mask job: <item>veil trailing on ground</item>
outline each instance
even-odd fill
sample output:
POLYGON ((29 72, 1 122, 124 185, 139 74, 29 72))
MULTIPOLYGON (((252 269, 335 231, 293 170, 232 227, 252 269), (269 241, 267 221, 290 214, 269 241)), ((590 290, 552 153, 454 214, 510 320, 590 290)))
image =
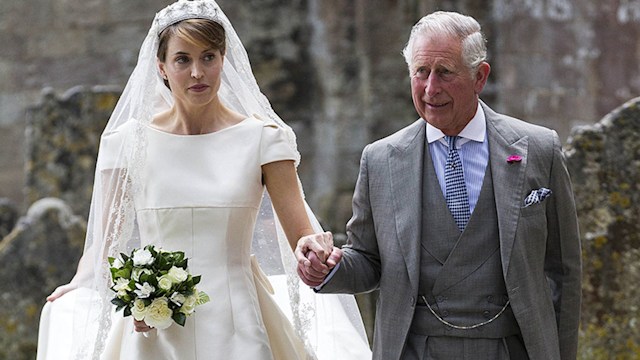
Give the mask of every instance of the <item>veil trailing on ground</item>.
MULTIPOLYGON (((155 114, 172 107, 173 99, 158 71, 156 56, 160 32, 169 25, 190 18, 203 18, 219 22, 225 29, 227 45, 220 89, 218 95, 225 105, 236 112, 272 123, 286 130, 291 148, 296 149, 295 135, 273 110, 266 97, 261 93, 251 69, 246 51, 228 19, 213 0, 190 1, 180 0, 157 13, 140 50, 137 64, 117 104, 101 138, 84 252, 77 273, 72 282, 77 288, 74 296, 65 295, 56 301, 74 301, 71 321, 72 337, 60 341, 67 341, 71 359, 98 359, 104 347, 110 328, 114 306, 110 303, 113 293, 107 258, 130 252, 140 246, 134 201, 145 181, 141 170, 145 162, 147 141, 144 129, 155 114), (132 127, 125 138, 113 136, 122 126, 132 127)), ((297 279, 295 259, 265 192, 256 228, 252 249, 275 288, 279 305, 290 318, 295 330, 316 358, 338 358, 342 347, 347 348, 360 341, 367 345, 366 336, 354 297, 344 295, 318 295, 297 279), (327 339, 324 334, 330 333, 337 316, 350 326, 357 338, 327 339)), ((310 218, 318 232, 323 231, 311 210, 306 206, 310 218)), ((39 355, 46 352, 46 345, 39 349, 39 355)))

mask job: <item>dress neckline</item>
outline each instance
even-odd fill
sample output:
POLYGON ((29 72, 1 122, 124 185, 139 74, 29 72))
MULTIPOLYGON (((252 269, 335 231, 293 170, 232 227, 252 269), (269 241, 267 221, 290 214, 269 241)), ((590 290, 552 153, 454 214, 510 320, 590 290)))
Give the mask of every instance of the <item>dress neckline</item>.
POLYGON ((249 120, 254 118, 250 116, 245 118, 237 123, 226 127, 216 131, 207 133, 199 134, 178 134, 165 131, 157 128, 153 126, 149 123, 144 124, 147 128, 154 131, 154 132, 170 136, 179 137, 205 137, 214 135, 225 132, 234 128, 238 127, 243 124, 249 120))

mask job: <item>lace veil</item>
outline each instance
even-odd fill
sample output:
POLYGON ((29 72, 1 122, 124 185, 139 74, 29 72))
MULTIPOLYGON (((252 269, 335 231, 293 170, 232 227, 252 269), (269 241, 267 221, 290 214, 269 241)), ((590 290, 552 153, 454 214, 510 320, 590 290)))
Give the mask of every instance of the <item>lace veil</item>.
MULTIPOLYGON (((261 92, 253 75, 246 51, 228 19, 216 3, 211 0, 188 1, 179 0, 158 12, 140 50, 137 64, 117 104, 101 138, 84 252, 72 283, 76 284, 85 294, 75 307, 73 319, 74 336, 71 346, 74 359, 98 359, 102 351, 111 326, 111 318, 114 307, 110 302, 113 295, 106 257, 129 252, 140 245, 133 200, 146 179, 142 178, 140 170, 145 162, 146 142, 144 124, 150 122, 154 114, 170 107, 173 102, 171 94, 161 79, 156 62, 159 32, 171 24, 190 18, 204 18, 218 22, 225 28, 227 45, 221 85, 218 95, 223 103, 233 110, 247 116, 252 115, 286 129, 291 147, 296 149, 295 135, 273 110, 267 99, 261 92), (126 138, 115 141, 111 135, 122 126, 135 127, 126 138)), ((317 358, 334 357, 340 350, 334 346, 352 346, 354 341, 368 343, 354 297, 344 295, 317 295, 299 280, 295 271, 296 261, 271 207, 266 190, 255 232, 252 252, 256 255, 261 266, 272 279, 286 280, 287 294, 282 295, 280 304, 285 313, 289 314, 296 331, 305 341, 307 347, 317 358), (343 318, 360 338, 356 339, 330 339, 322 338, 338 317, 343 318)), ((307 205, 309 216, 317 231, 323 230, 307 205)))

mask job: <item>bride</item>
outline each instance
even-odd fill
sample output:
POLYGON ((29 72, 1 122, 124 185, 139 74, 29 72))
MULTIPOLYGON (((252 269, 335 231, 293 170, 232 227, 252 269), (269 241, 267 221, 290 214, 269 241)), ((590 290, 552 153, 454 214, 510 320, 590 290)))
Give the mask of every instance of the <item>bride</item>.
POLYGON ((325 246, 314 250, 325 258, 332 249, 331 235, 323 232, 305 202, 296 171, 299 156, 292 130, 279 118, 257 86, 245 50, 226 16, 213 0, 180 0, 157 13, 139 54, 138 62, 101 138, 85 249, 73 281, 54 290, 42 310, 37 359, 370 359, 371 355, 354 298, 346 295, 317 296, 297 279, 292 249, 302 236, 318 237, 325 246), (150 244, 168 251, 184 251, 189 260, 190 273, 203 275, 197 289, 209 294, 211 301, 198 307, 183 327, 176 324, 160 330, 115 311, 108 259, 150 244))

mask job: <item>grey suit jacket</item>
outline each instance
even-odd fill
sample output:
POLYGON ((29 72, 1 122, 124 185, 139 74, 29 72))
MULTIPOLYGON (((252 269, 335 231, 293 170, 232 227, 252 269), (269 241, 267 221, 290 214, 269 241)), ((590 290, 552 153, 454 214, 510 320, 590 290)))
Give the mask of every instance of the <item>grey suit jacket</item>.
MULTIPOLYGON (((555 131, 498 114, 482 103, 486 117, 490 159, 500 234, 500 249, 504 277, 512 308, 519 325, 529 356, 532 360, 576 359, 581 293, 581 254, 576 212, 572 189, 558 137, 555 131), (533 190, 543 187, 551 189, 553 194, 539 204, 523 208, 524 198, 533 190), (521 162, 508 163, 507 159, 514 154, 522 156, 521 162)), ((420 119, 407 127, 366 147, 362 155, 359 174, 353 198, 353 216, 347 226, 348 241, 340 267, 320 291, 338 293, 361 293, 379 289, 374 335, 373 358, 383 360, 400 359, 416 305, 420 270, 421 207, 423 172, 422 166, 425 144, 425 121, 420 119)))

